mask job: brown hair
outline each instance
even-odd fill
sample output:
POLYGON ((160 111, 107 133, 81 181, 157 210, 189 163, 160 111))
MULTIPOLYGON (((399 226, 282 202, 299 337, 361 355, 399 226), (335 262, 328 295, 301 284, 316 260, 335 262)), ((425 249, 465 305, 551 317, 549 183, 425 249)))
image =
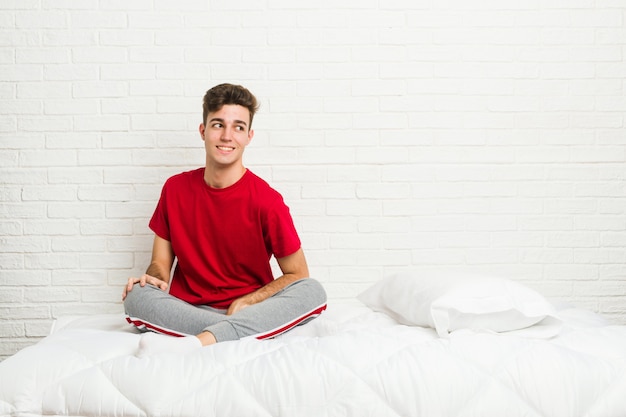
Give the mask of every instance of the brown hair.
POLYGON ((252 124, 252 120, 259 107, 256 97, 248 90, 242 86, 224 83, 213 87, 207 91, 203 99, 203 125, 206 121, 208 114, 219 110, 225 105, 238 105, 248 108, 250 115, 250 121, 248 129, 250 129, 252 124))

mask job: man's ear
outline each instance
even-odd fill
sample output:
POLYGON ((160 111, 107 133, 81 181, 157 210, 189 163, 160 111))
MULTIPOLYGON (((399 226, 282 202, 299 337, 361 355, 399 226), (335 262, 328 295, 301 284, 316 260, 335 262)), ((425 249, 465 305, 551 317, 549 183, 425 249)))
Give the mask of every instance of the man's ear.
POLYGON ((252 141, 254 134, 254 130, 250 129, 248 133, 248 144, 252 141))
POLYGON ((201 123, 199 126, 199 131, 202 139, 204 142, 205 138, 204 140, 205 127, 204 123, 201 123))

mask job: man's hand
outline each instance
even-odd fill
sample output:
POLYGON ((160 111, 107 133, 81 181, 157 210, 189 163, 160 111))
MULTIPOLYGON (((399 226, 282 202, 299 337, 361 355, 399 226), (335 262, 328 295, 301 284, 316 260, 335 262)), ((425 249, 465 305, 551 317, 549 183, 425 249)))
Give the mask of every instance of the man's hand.
POLYGON ((297 280, 305 278, 309 276, 308 268, 304 254, 301 248, 293 254, 277 259, 278 264, 283 274, 279 277, 255 291, 249 294, 243 296, 233 301, 229 307, 226 314, 230 315, 250 306, 263 301, 267 299, 297 280))
POLYGON ((123 289, 122 300, 124 300, 135 284, 139 283, 140 286, 143 287, 147 284, 153 285, 160 289, 164 291, 168 289, 168 283, 153 276, 146 274, 139 278, 133 277, 129 277, 127 284, 123 289))
POLYGON ((226 315, 231 315, 255 303, 251 300, 251 298, 249 294, 248 296, 244 296, 239 298, 232 302, 228 309, 226 313, 226 315))

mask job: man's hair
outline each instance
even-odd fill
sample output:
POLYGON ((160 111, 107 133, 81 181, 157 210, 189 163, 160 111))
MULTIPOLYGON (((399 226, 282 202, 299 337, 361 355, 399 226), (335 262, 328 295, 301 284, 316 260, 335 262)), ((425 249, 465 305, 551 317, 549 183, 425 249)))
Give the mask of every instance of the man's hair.
POLYGON ((224 83, 213 87, 206 92, 203 101, 203 124, 205 124, 209 113, 219 111, 225 105, 239 105, 248 109, 250 114, 250 119, 248 129, 250 129, 252 124, 252 120, 259 107, 256 97, 248 90, 242 86, 224 83))

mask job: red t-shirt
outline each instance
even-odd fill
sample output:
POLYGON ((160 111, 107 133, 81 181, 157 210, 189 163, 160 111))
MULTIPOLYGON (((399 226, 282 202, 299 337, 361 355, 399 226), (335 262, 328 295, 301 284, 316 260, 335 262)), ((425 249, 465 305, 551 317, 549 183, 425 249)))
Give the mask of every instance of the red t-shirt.
POLYGON ((159 236, 171 242, 177 260, 169 293, 189 303, 209 305, 216 308, 227 308, 234 300, 263 286, 274 279, 269 261, 272 255, 279 258, 295 253, 300 248, 301 244, 288 208, 285 204, 281 195, 260 178, 248 170, 238 182, 228 188, 218 189, 209 187, 204 181, 204 168, 174 175, 165 182, 159 202, 148 226, 159 236))

